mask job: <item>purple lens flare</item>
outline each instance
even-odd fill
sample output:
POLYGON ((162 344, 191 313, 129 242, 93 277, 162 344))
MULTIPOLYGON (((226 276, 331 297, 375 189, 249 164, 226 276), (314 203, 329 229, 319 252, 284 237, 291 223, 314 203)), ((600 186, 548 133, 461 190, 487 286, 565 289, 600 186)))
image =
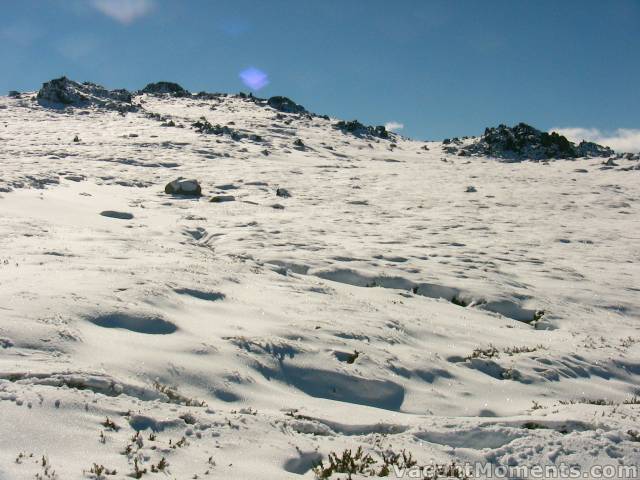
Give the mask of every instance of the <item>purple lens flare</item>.
POLYGON ((267 74, 261 70, 253 67, 251 67, 242 71, 239 75, 242 81, 245 85, 253 90, 259 90, 269 84, 269 80, 267 74))

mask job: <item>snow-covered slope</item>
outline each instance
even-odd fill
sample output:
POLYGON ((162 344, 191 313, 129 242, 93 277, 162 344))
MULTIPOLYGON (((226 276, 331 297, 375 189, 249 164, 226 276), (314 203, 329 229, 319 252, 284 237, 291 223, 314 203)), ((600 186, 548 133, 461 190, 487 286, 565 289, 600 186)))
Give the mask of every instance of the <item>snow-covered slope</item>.
POLYGON ((637 465, 640 455, 638 383, 640 379, 640 185, 636 159, 589 159, 510 163, 451 155, 441 143, 353 134, 334 128, 335 120, 301 113, 284 113, 243 96, 134 96, 135 112, 97 107, 54 109, 36 102, 34 93, 0 100, 0 478, 100 478, 98 465, 117 472, 104 478, 124 478, 146 469, 141 478, 313 479, 312 465, 332 453, 362 447, 381 465, 390 452, 409 451, 420 464, 480 461, 507 467, 570 464, 587 471, 593 465, 637 465), (163 186, 178 177, 198 179, 204 194, 198 198, 166 195, 163 186))

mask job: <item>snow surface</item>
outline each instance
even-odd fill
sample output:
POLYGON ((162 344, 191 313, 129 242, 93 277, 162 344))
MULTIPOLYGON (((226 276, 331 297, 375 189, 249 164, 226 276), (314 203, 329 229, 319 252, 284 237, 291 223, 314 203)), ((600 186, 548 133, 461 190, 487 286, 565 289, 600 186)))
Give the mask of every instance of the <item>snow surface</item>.
POLYGON ((235 95, 205 100, 141 95, 143 111, 123 114, 98 108, 56 110, 41 107, 28 95, 17 98, 0 97, 0 459, 0 479, 45 478, 99 478, 89 471, 94 463, 117 471, 111 478, 130 478, 136 460, 147 478, 314 479, 312 465, 329 454, 361 446, 379 460, 383 452, 407 450, 422 464, 479 461, 508 466, 570 464, 586 471, 591 465, 637 465, 640 461, 638 383, 640 379, 640 184, 634 160, 617 160, 619 167, 602 166, 602 159, 514 163, 447 155, 439 142, 361 138, 339 132, 324 118, 281 113, 235 95), (200 199, 166 195, 163 186, 178 177, 198 179, 204 192, 200 199), (190 125, 202 117, 259 139, 197 133, 190 125), (169 465, 157 474, 150 470, 164 456, 169 465), (291 196, 276 196, 277 188, 287 189, 291 196))

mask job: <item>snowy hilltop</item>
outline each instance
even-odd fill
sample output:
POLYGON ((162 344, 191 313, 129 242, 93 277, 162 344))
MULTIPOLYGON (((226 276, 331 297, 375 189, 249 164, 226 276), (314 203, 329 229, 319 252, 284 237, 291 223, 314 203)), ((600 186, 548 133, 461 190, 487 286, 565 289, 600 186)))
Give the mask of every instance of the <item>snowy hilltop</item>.
POLYGON ((525 124, 490 128, 480 137, 425 142, 408 139, 380 127, 318 115, 285 96, 262 99, 249 94, 193 93, 173 82, 156 82, 132 93, 61 78, 45 83, 40 91, 0 96, 0 480, 31 478, 49 479, 174 478, 264 479, 397 477, 407 468, 430 467, 438 472, 424 478, 466 478, 459 466, 474 463, 509 469, 564 465, 593 475, 596 467, 638 466, 640 455, 640 263, 639 236, 640 157, 593 144, 573 144, 560 135, 541 132, 525 124))

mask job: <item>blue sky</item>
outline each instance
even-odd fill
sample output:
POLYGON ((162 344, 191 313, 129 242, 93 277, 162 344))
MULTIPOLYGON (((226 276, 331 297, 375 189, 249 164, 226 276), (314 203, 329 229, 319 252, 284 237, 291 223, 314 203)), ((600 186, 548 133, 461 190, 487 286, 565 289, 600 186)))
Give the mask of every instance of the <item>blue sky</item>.
POLYGON ((571 128, 600 135, 640 132, 640 0, 538 0, 532 1, 422 0, 256 0, 26 0, 3 2, 0 23, 0 90, 36 90, 43 81, 63 74, 80 81, 90 80, 109 87, 137 89, 154 80, 175 80, 191 91, 249 92, 238 74, 251 66, 266 73, 270 83, 255 93, 260 96, 286 95, 316 112, 372 124, 398 123, 405 126, 397 131, 420 140, 481 133, 486 126, 524 121, 543 129, 571 128))

